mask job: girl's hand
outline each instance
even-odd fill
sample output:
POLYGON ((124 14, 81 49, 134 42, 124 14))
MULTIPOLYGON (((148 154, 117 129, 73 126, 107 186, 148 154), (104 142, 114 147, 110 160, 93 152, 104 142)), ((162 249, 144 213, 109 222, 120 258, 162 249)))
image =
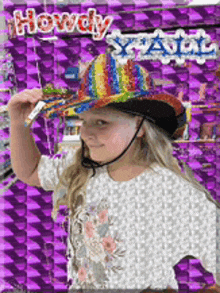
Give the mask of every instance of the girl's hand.
POLYGON ((43 99, 43 93, 42 89, 33 89, 29 90, 27 89, 23 91, 14 95, 10 100, 7 106, 9 115, 11 122, 20 124, 24 125, 24 123, 26 119, 32 111, 34 108, 37 102, 43 99))

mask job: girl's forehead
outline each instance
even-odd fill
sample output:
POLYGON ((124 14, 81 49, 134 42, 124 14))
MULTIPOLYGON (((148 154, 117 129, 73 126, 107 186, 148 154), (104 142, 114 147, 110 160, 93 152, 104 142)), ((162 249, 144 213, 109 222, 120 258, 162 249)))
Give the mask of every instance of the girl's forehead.
POLYGON ((86 111, 83 113, 77 115, 81 118, 95 118, 101 116, 103 116, 107 118, 111 118, 113 119, 115 118, 120 119, 124 119, 124 116, 122 114, 115 110, 116 111, 109 109, 96 109, 94 110, 86 111))

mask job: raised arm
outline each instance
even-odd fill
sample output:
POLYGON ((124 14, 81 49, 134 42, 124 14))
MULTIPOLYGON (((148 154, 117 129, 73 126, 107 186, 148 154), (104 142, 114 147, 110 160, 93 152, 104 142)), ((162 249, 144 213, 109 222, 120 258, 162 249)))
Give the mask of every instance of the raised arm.
MULTIPOLYGON (((11 99, 8 104, 8 108, 10 119, 10 139, 11 157, 12 167, 17 177, 22 181, 28 184, 32 185, 31 178, 33 179, 33 174, 37 174, 36 170, 41 157, 41 154, 30 132, 30 125, 26 127, 24 126, 25 120, 34 108, 36 103, 42 98, 42 91, 38 89, 34 89, 32 90, 26 90, 15 95, 11 99)), ((38 186, 40 186, 40 182, 36 176, 34 183, 38 186)))

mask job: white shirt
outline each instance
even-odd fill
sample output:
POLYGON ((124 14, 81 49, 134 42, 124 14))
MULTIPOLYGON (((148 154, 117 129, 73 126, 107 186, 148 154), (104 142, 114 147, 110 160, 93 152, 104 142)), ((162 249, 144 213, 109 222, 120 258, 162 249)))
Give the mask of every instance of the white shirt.
MULTIPOLYGON (((73 284, 70 289, 88 288, 109 289, 145 289, 149 286, 153 289, 165 289, 168 285, 177 290, 178 285, 173 268, 185 255, 191 255, 201 260, 203 267, 214 275, 216 280, 216 205, 207 199, 205 193, 198 190, 167 168, 163 168, 156 164, 152 164, 153 169, 158 173, 147 170, 131 180, 123 182, 114 181, 109 175, 106 166, 96 169, 96 175, 89 180, 86 190, 86 210, 88 214, 82 212, 77 221, 81 221, 82 235, 77 234, 79 225, 75 222, 73 232, 69 233, 67 249, 71 256, 68 262, 68 280, 73 279, 73 284), (76 248, 76 262, 77 268, 75 273, 72 263, 74 252, 72 245, 76 248)), ((38 173, 42 188, 47 191, 54 190, 58 182, 56 171, 58 165, 60 172, 73 162, 75 150, 71 150, 60 159, 56 155, 52 157, 42 155, 38 168, 38 173)), ((53 193, 53 203, 65 194, 63 192, 53 193)))

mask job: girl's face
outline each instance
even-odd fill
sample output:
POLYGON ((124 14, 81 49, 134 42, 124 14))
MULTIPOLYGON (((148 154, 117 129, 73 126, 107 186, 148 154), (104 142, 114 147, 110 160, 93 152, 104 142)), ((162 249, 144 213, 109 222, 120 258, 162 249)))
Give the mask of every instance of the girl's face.
MULTIPOLYGON (((119 156, 128 145, 133 137, 142 119, 141 117, 136 116, 133 118, 131 118, 126 114, 113 109, 102 108, 100 109, 96 109, 90 110, 78 115, 81 121, 82 119, 81 132, 81 138, 89 148, 90 156, 92 160, 103 163, 110 161, 119 156)), ((135 140, 125 154, 118 160, 114 164, 118 165, 119 163, 128 164, 135 148, 135 140)), ((141 137, 144 133, 141 127, 138 133, 137 137, 141 137)))

